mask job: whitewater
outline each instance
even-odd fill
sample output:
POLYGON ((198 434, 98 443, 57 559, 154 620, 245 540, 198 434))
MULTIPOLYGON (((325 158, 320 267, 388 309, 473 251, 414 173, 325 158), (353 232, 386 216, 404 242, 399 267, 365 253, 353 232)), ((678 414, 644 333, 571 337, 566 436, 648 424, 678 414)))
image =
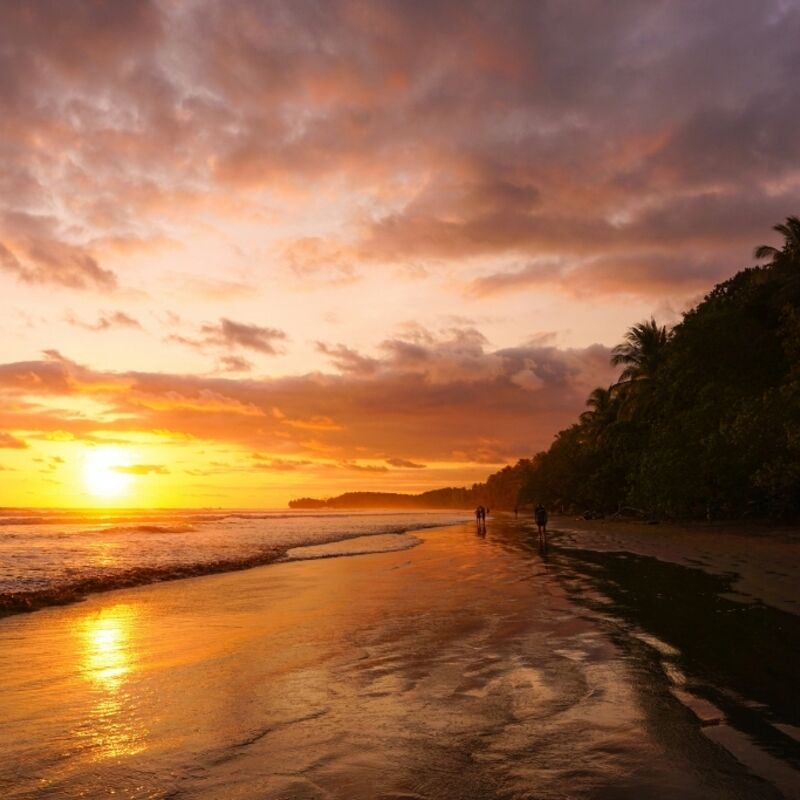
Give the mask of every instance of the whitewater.
POLYGON ((419 541, 409 534, 413 531, 465 522, 469 515, 456 511, 431 511, 409 512, 385 511, 354 512, 348 511, 293 512, 284 510, 77 510, 7 509, 0 510, 0 615, 77 601, 95 592, 205 574, 242 569, 271 562, 394 550, 413 546, 419 541))

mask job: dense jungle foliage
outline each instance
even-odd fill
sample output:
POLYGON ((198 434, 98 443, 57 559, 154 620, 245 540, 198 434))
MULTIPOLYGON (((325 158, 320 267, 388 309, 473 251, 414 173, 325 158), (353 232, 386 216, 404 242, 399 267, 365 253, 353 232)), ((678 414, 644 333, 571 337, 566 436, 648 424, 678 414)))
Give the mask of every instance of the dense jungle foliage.
POLYGON ((521 500, 607 513, 629 508, 651 516, 676 518, 793 517, 800 515, 800 219, 792 217, 774 228, 785 237, 783 248, 756 247, 755 258, 770 258, 768 265, 745 269, 713 289, 698 306, 685 314, 682 322, 669 331, 652 320, 631 327, 625 342, 614 350, 613 362, 624 367, 615 385, 594 390, 587 401, 588 408, 574 425, 558 433, 549 450, 520 465, 525 474, 521 500))

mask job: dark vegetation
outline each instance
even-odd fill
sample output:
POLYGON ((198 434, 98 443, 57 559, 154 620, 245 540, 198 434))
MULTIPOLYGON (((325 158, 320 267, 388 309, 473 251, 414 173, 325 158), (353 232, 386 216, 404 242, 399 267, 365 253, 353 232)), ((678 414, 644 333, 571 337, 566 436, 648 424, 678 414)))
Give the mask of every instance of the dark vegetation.
POLYGON ((716 287, 671 330, 651 320, 634 325, 613 354, 613 362, 623 368, 616 384, 596 388, 587 399, 587 409, 575 424, 557 434, 549 449, 489 476, 486 482, 467 489, 443 489, 416 495, 350 493, 325 501, 293 500, 292 507, 471 507, 478 504, 507 509, 537 502, 567 511, 596 514, 625 513, 668 519, 735 518, 797 518, 800 514, 800 218, 790 217, 775 228, 785 239, 783 247, 756 247, 755 258, 770 260, 766 265, 747 268, 716 287))
POLYGON ((315 509, 320 508, 339 509, 372 508, 428 509, 435 508, 465 508, 470 506, 472 490, 464 488, 443 488, 414 495, 395 493, 371 492, 350 492, 331 498, 323 500, 311 498, 302 498, 290 501, 289 507, 299 509, 315 509))

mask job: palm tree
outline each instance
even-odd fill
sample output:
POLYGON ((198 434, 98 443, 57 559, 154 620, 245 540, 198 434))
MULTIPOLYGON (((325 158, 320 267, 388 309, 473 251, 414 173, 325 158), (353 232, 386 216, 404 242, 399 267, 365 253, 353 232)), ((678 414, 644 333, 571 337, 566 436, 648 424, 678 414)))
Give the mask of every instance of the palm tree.
POLYGON ((606 417, 610 410, 612 403, 612 398, 610 390, 600 387, 592 391, 587 400, 586 404, 590 410, 583 412, 580 416, 581 423, 591 427, 597 422, 606 417))
POLYGON ((663 358, 664 349, 671 335, 666 326, 659 326, 652 317, 649 321, 641 322, 630 328, 625 336, 625 342, 615 347, 612 353, 611 364, 625 366, 616 385, 638 381, 649 380, 653 378, 663 358))
POLYGON ((580 416, 580 423, 592 439, 599 440, 607 426, 613 421, 616 415, 616 406, 611 389, 606 389, 601 386, 592 391, 587 400, 586 404, 589 410, 583 412, 580 416))
POLYGON ((755 248, 753 256, 757 259, 771 258, 775 262, 780 260, 793 261, 800 261, 800 219, 796 216, 788 216, 785 223, 774 225, 772 229, 784 236, 784 244, 781 249, 768 245, 761 245, 755 248))

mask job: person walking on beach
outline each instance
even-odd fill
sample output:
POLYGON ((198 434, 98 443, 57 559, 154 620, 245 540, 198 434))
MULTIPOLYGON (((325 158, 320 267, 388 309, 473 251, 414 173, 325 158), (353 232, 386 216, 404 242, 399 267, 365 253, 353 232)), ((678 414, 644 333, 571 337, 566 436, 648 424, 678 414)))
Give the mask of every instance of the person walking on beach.
POLYGON ((539 503, 535 508, 534 513, 534 518, 537 526, 539 542, 542 547, 546 546, 546 540, 548 513, 543 504, 539 503))
POLYGON ((478 532, 481 535, 485 535, 485 526, 486 510, 481 504, 476 509, 475 513, 478 532))

